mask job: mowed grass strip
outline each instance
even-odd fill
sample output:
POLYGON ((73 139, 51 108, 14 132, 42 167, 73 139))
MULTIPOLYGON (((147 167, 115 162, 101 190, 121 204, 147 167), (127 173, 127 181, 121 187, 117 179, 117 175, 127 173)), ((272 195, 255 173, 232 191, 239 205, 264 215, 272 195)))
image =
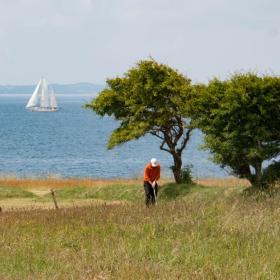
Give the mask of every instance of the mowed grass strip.
POLYGON ((139 184, 129 185, 116 184, 114 185, 102 186, 91 188, 81 186, 73 187, 69 188, 69 187, 61 189, 56 190, 56 195, 58 200, 61 199, 97 199, 108 200, 112 201, 116 200, 137 201, 142 198, 144 199, 143 192, 143 186, 139 184))
POLYGON ((172 200, 168 190, 164 200, 164 191, 173 185, 165 185, 160 194, 161 200, 157 206, 149 209, 144 208, 142 200, 124 205, 105 204, 88 207, 56 210, 26 211, 0 214, 0 279, 7 279, 280 279, 280 225, 279 221, 280 211, 280 196, 254 195, 243 195, 243 187, 233 188, 210 188, 181 185, 183 194, 178 189, 176 197, 172 200))

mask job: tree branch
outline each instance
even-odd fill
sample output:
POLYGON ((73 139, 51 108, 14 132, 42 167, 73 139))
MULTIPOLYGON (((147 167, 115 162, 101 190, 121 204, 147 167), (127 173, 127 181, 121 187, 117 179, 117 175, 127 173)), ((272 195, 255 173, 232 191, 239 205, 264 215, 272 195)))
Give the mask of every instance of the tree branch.
POLYGON ((157 132, 153 131, 151 131, 150 134, 152 134, 152 135, 157 137, 158 138, 162 140, 165 140, 164 137, 160 136, 157 132))
POLYGON ((174 140, 174 142, 175 146, 176 146, 179 140, 183 134, 184 130, 183 123, 182 124, 182 119, 180 117, 176 116, 175 116, 178 126, 178 131, 174 140))
POLYGON ((177 152, 181 154, 184 149, 186 146, 186 145, 190 138, 192 130, 192 128, 190 128, 186 133, 185 137, 182 142, 181 147, 177 149, 177 152))
POLYGON ((172 154, 175 153, 175 148, 176 144, 175 146, 173 142, 172 143, 172 138, 170 138, 169 133, 169 131, 165 131, 163 132, 164 134, 165 141, 168 146, 170 150, 171 155, 172 154))
POLYGON ((171 151, 165 148, 164 147, 164 146, 166 143, 165 139, 161 144, 160 147, 160 149, 169 153, 172 154, 171 151))

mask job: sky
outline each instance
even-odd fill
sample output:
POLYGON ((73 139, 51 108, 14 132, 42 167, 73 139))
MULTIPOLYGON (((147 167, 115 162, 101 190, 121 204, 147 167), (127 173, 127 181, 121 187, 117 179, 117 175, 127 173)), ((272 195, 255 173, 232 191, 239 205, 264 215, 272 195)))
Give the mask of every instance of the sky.
POLYGON ((5 85, 35 84, 42 75, 51 83, 65 83, 88 82, 105 84, 106 79, 120 76, 130 68, 136 65, 137 61, 151 57, 176 69, 196 82, 206 82, 214 77, 225 78, 235 71, 255 71, 261 74, 280 74, 280 0, 274 0, 0 0, 0 84, 5 85))

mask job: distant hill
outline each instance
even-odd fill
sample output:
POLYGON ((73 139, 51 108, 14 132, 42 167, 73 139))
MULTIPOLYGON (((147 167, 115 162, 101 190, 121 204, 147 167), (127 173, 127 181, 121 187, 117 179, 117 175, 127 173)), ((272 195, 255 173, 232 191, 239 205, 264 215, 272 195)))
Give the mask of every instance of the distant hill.
MULTIPOLYGON (((56 94, 88 94, 97 93, 104 89, 105 85, 94 84, 90 83, 77 83, 75 84, 51 84, 56 94)), ((36 86, 37 85, 21 85, 17 86, 13 85, 0 85, 0 94, 31 94, 34 90, 36 86)))

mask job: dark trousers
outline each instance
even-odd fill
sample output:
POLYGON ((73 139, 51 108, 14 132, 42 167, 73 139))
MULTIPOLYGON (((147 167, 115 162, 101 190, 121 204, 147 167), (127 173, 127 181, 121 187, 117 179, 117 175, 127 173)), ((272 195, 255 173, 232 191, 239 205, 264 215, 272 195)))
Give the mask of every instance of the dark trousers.
MULTIPOLYGON (((146 205, 148 208, 151 204, 153 205, 155 204, 155 200, 154 191, 150 183, 146 181, 144 181, 145 200, 146 205)), ((156 183, 155 190, 156 195, 157 197, 158 190, 158 186, 156 183)))

